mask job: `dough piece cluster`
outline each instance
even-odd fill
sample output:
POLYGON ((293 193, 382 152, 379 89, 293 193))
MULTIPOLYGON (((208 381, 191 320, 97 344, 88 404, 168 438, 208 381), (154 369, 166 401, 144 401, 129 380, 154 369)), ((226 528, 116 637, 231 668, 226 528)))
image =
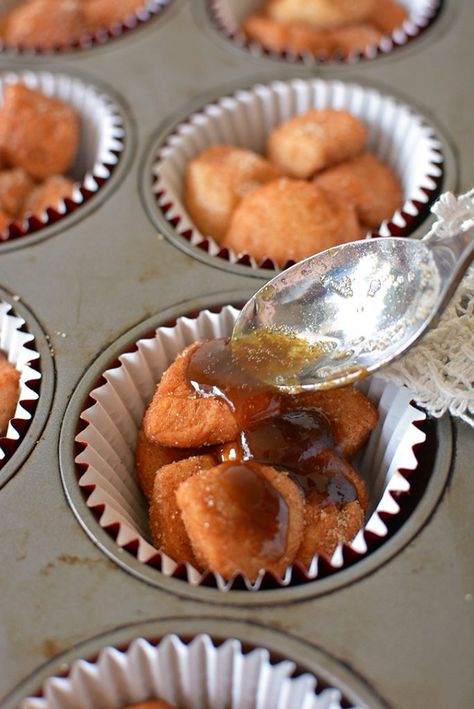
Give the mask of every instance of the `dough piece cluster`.
POLYGON ((281 578, 289 565, 298 562, 307 567, 316 553, 330 557, 339 543, 351 541, 363 525, 367 502, 365 485, 346 458, 353 457, 363 446, 378 420, 377 410, 365 396, 351 387, 297 397, 284 397, 283 408, 289 411, 314 409, 324 414, 330 422, 332 439, 338 450, 325 449, 314 458, 314 470, 328 480, 335 478, 336 497, 332 499, 315 490, 304 493, 289 471, 253 460, 245 461, 243 473, 227 451, 239 451, 240 426, 235 412, 225 400, 213 395, 202 396, 190 386, 187 376, 190 357, 201 344, 196 343, 183 351, 165 372, 145 413, 137 444, 136 463, 138 481, 149 501, 150 527, 153 544, 179 563, 189 563, 203 572, 211 570, 229 579, 240 573, 253 582, 263 569, 281 578), (277 498, 280 504, 282 536, 275 548, 265 537, 265 514, 277 498), (356 497, 342 503, 337 496, 337 486, 351 485, 356 497))
POLYGON ((62 174, 70 170, 78 151, 80 135, 80 125, 78 116, 68 104, 18 83, 6 87, 0 111, 0 232, 5 232, 11 222, 23 219, 32 214, 39 216, 48 208, 59 209, 63 200, 71 197, 76 183, 62 174))
POLYGON ((295 116, 273 129, 268 138, 265 158, 248 150, 222 145, 211 146, 190 160, 185 169, 184 201, 190 217, 203 236, 211 236, 223 247, 231 249, 237 254, 248 253, 259 262, 269 258, 281 266, 290 261, 298 261, 333 246, 362 238, 369 229, 376 229, 384 219, 390 218, 403 202, 401 185, 393 171, 373 154, 367 152, 367 131, 363 122, 347 111, 327 108, 310 110, 295 116))
POLYGON ((7 430, 9 421, 13 418, 18 401, 20 390, 19 386, 20 374, 15 368, 7 359, 4 354, 0 351, 0 435, 5 435, 7 430))

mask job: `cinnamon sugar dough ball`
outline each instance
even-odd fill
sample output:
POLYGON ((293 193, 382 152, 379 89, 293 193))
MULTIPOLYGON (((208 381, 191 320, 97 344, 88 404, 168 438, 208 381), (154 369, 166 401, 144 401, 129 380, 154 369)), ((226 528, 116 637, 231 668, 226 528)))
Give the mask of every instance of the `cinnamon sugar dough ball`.
POLYGON ((295 483, 284 473, 265 465, 224 463, 188 479, 179 486, 176 497, 193 550, 201 568, 211 570, 228 579, 240 572, 253 582, 262 569, 272 572, 279 577, 283 576, 287 566, 293 562, 303 537, 303 497, 295 483))
POLYGON ((87 32, 87 25, 82 3, 78 0, 30 0, 20 4, 8 13, 4 33, 4 37, 7 44, 16 45, 29 48, 51 49, 69 44, 87 32))
POLYGON ((282 22, 304 22, 321 29, 331 29, 346 24, 363 21, 369 16, 378 0, 267 0, 265 7, 266 12, 273 19, 282 22))
POLYGON ((185 202, 188 213, 202 234, 211 236, 219 241, 223 238, 233 212, 242 198, 263 184, 280 176, 280 171, 261 156, 251 151, 224 145, 215 145, 203 151, 187 164, 185 176, 185 202))
POLYGON ((360 23, 339 28, 332 31, 328 34, 328 40, 331 44, 333 55, 339 55, 346 57, 357 52, 363 53, 368 47, 377 46, 383 34, 375 27, 366 23, 360 23))
POLYGON ((367 152, 353 159, 330 168, 316 176, 314 183, 320 187, 332 193, 339 195, 354 205, 361 223, 371 228, 377 228, 384 219, 390 218, 403 204, 403 197, 401 185, 393 170, 374 155, 367 152))
POLYGON ((367 138, 364 124, 357 118, 345 110, 325 109, 313 109, 287 120, 271 132, 267 148, 269 158, 287 174, 301 178, 309 178, 317 172, 333 164, 355 157, 364 150, 367 138))
POLYGON ((79 144, 79 120, 73 109, 62 101, 48 97, 38 91, 30 89, 20 83, 8 86, 5 90, 3 104, 0 109, 0 148, 7 164, 24 168, 33 178, 41 180, 55 174, 66 172, 73 163, 79 144))
POLYGON ((25 200, 23 212, 25 216, 30 214, 40 215, 49 208, 59 210, 61 203, 67 198, 71 198, 75 185, 73 181, 61 175, 54 175, 41 184, 35 187, 28 195, 25 200))
POLYGON ((101 28, 107 28, 123 22, 128 18, 135 15, 138 11, 147 4, 145 0, 83 0, 83 5, 85 16, 91 31, 95 31, 101 28))
POLYGON ((150 527, 153 544, 156 548, 160 549, 178 563, 189 563, 196 567, 198 567, 181 515, 176 498, 176 493, 180 485, 189 478, 214 467, 217 463, 211 455, 201 455, 168 464, 160 468, 157 472, 150 501, 150 527))
POLYGON ((375 25, 379 31, 387 35, 391 35, 393 31, 402 25, 408 18, 408 13, 405 7, 394 0, 377 0, 371 13, 368 20, 375 25))
POLYGON ((20 217, 23 209, 24 202, 35 185, 24 169, 19 167, 13 169, 0 171, 0 209, 5 212, 13 219, 20 217))
POLYGON ((190 357, 201 344, 195 343, 183 351, 164 373, 144 416, 142 429, 149 440, 165 446, 183 448, 196 447, 230 442, 238 438, 239 431, 237 420, 229 405, 222 399, 211 397, 202 397, 193 389, 186 376, 190 357))
POLYGON ((20 391, 19 384, 20 378, 20 374, 12 364, 7 359, 4 354, 0 351, 0 435, 4 435, 7 429, 9 421, 13 418, 16 408, 20 391))
POLYGON ((323 57, 329 55, 332 46, 326 32, 318 30, 303 23, 293 23, 283 24, 261 13, 253 13, 243 21, 241 29, 248 39, 259 43, 268 50, 278 53, 286 51, 296 54, 311 54, 323 57))
POLYGON ((163 466, 188 458, 197 454, 195 449, 187 448, 174 448, 162 446, 158 443, 149 441, 142 428, 138 432, 135 456, 135 466, 138 482, 142 491, 147 498, 150 499, 153 491, 154 481, 157 473, 163 466))
POLYGON ((248 252, 259 262, 268 256, 282 266, 290 259, 297 261, 337 244, 357 240, 359 227, 354 208, 339 197, 325 192, 313 184, 302 180, 282 178, 258 189, 244 199, 234 213, 228 230, 222 244, 238 252, 248 252))
POLYGON ((363 525, 368 502, 366 487, 363 481, 350 464, 331 450, 326 450, 317 457, 318 472, 328 478, 328 491, 324 493, 315 490, 307 495, 305 506, 305 524, 303 540, 296 559, 307 568, 315 555, 320 554, 330 558, 339 544, 352 541, 363 525), (343 501, 345 496, 348 501, 343 501))

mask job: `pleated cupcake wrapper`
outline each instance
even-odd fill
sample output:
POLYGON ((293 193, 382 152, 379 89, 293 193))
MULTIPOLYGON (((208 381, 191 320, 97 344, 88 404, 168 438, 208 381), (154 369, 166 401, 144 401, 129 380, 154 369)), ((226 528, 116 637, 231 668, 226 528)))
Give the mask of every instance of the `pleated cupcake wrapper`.
POLYGON ((29 216, 25 220, 12 222, 2 240, 21 237, 37 231, 63 218, 74 211, 94 196, 109 178, 118 163, 123 150, 125 133, 122 116, 118 107, 112 99, 93 85, 85 82, 75 77, 60 73, 24 71, 20 72, 5 72, 0 75, 0 105, 2 104, 4 91, 7 86, 19 82, 46 95, 63 101, 74 108, 80 119, 80 141, 77 155, 73 164, 66 176, 77 182, 71 199, 65 198, 57 209, 49 208, 41 214, 29 216))
POLYGON ((27 331, 27 325, 23 319, 15 314, 12 305, 4 300, 0 300, 0 349, 10 362, 20 373, 20 393, 14 416, 10 421, 5 435, 0 438, 0 470, 10 458, 20 443, 33 416, 39 396, 39 383, 41 376, 39 369, 40 354, 35 350, 34 336, 27 331))
MULTIPOLYGON (((0 51, 7 54, 42 55, 60 54, 76 50, 87 49, 98 45, 102 45, 111 40, 127 34, 132 30, 144 24, 157 15, 169 4, 172 0, 143 0, 143 6, 120 22, 106 28, 102 28, 94 32, 88 32, 68 44, 59 46, 53 49, 32 48, 9 44, 0 38, 0 51)), ((15 0, 8 2, 7 6, 1 8, 2 13, 12 9, 20 4, 24 4, 25 0, 15 0)))
POLYGON ((413 40, 429 27, 440 11, 442 4, 442 0, 398 0, 407 9, 409 16, 404 23, 393 31, 391 35, 383 35, 378 43, 353 52, 347 57, 329 59, 323 55, 314 55, 310 53, 295 54, 290 51, 277 52, 267 49, 260 43, 253 40, 249 40, 239 28, 244 18, 262 7, 264 0, 208 0, 209 12, 216 25, 225 36, 239 46, 247 49, 253 54, 257 56, 267 55, 283 59, 293 63, 300 62, 309 65, 339 61, 337 62, 356 63, 365 59, 372 59, 389 53, 413 40))
MULTIPOLYGON (((141 562, 158 568, 167 576, 184 576, 190 584, 210 583, 221 590, 228 590, 242 582, 248 590, 260 590, 265 574, 261 574, 254 584, 241 576, 226 582, 218 573, 201 573, 189 564, 181 565, 152 546, 148 527, 148 509, 135 477, 135 449, 137 433, 146 407, 162 374, 185 347, 194 342, 230 335, 239 310, 227 305, 218 313, 203 311, 195 318, 180 317, 175 326, 157 328, 155 337, 139 340, 136 344, 136 349, 119 357, 120 365, 103 373, 105 383, 92 391, 90 397, 95 403, 80 415, 85 425, 75 439, 82 449, 75 459, 79 472, 79 484, 87 498, 87 506, 98 513, 100 525, 115 537, 117 545, 130 551, 141 562)), ((412 447, 425 440, 425 435, 413 423, 427 417, 411 405, 409 390, 371 376, 360 384, 361 390, 377 405, 381 419, 355 464, 368 487, 370 504, 367 524, 350 545, 339 545, 331 560, 332 570, 344 567, 346 547, 360 557, 370 552, 368 538, 373 535, 380 539, 389 533, 382 518, 383 514, 396 515, 400 508, 392 495, 409 491, 409 483, 399 470, 416 470, 417 462, 412 447)), ((291 585, 302 572, 300 567, 290 566, 282 579, 276 581, 281 586, 291 585)), ((319 573, 319 559, 316 555, 304 576, 305 580, 317 579, 319 573)))
POLYGON ((78 660, 73 662, 66 677, 50 677, 43 683, 40 696, 27 698, 19 705, 22 709, 121 709, 128 705, 158 698, 168 702, 178 709, 272 709, 339 709, 343 706, 356 708, 343 700, 339 689, 326 688, 319 691, 317 678, 307 673, 293 677, 297 665, 288 659, 273 664, 268 650, 258 647, 245 654, 239 641, 231 638, 216 647, 208 635, 200 634, 187 645, 177 635, 166 635, 156 646, 143 638, 133 640, 125 651, 111 647, 102 648, 96 661, 78 660))
POLYGON ((230 96, 222 98, 193 114, 176 128, 159 150, 153 165, 153 190, 159 208, 176 233, 211 255, 248 266, 278 269, 270 254, 258 264, 249 253, 237 253, 221 246, 213 238, 199 232, 187 212, 184 201, 184 183, 186 164, 210 145, 227 144, 264 154, 268 137, 274 128, 290 118, 313 108, 345 109, 363 121, 368 130, 368 148, 393 169, 403 186, 404 205, 380 225, 378 233, 382 235, 408 235, 418 223, 437 194, 443 172, 443 160, 441 144, 433 128, 425 118, 391 96, 384 95, 373 89, 354 84, 316 79, 309 79, 258 85, 249 90, 241 90, 230 96))

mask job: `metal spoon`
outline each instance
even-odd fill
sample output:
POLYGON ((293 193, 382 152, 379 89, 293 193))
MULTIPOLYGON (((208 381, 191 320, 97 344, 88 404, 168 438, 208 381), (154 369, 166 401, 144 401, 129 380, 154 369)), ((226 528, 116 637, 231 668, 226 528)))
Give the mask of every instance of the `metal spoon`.
POLYGON ((431 327, 435 325, 474 257, 474 227, 451 237, 421 241, 401 238, 380 238, 341 245, 312 256, 278 275, 257 292, 243 308, 233 330, 233 342, 255 342, 261 380, 284 391, 327 389, 349 384, 388 364, 408 350, 431 327), (272 336, 278 338, 278 366, 266 366, 265 348, 271 353, 272 336), (289 341, 288 351, 280 346, 282 338, 289 341), (258 351, 260 339, 262 351, 258 351))

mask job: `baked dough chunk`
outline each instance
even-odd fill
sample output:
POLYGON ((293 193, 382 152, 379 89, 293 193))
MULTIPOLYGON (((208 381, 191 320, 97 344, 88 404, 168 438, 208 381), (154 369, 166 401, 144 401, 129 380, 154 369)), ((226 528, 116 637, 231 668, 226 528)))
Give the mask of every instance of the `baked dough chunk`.
POLYGON ((389 35, 396 29, 401 26, 408 17, 408 13, 405 7, 394 0, 377 0, 368 20, 372 23, 383 33, 389 35))
POLYGON ((12 220, 11 216, 2 210, 0 210, 0 236, 4 236, 5 237, 7 233, 9 225, 11 224, 12 220))
POLYGON ((304 504, 302 495, 296 485, 287 475, 272 468, 254 463, 246 465, 243 477, 239 473, 242 466, 234 463, 225 463, 190 478, 179 487, 176 497, 194 553, 201 568, 208 568, 228 579, 240 572, 253 582, 258 576, 260 571, 264 569, 281 577, 294 559, 302 540, 304 521, 304 504), (275 537, 282 535, 274 549, 272 540, 268 535, 266 497, 269 493, 279 500, 284 512, 284 521, 276 522, 272 532, 275 537), (237 476, 233 473, 237 468, 237 476))
POLYGON ((83 0, 84 12, 91 31, 94 31, 100 28, 106 28, 124 22, 127 18, 136 14, 138 10, 146 5, 146 0, 83 0))
POLYGON ((366 130, 364 124, 357 118, 347 111, 327 108, 319 110, 313 109, 290 119, 272 131, 268 141, 268 157, 287 174, 301 178, 309 178, 317 172, 333 164, 355 157, 364 150, 366 143, 366 130))
POLYGON ((241 199, 263 184, 280 176, 281 172, 264 158, 251 151, 224 145, 215 145, 203 151, 187 164, 185 176, 185 204, 190 217, 203 235, 208 235, 219 241, 223 238, 229 223, 231 216, 241 199))
POLYGON ((285 23, 290 22, 304 22, 321 29, 331 29, 346 24, 363 21, 368 18, 378 0, 267 0, 265 7, 266 11, 271 18, 285 23))
POLYGON ((187 380, 186 374, 190 357, 201 344, 195 343, 183 351, 165 372, 145 413, 143 424, 144 433, 150 441, 166 446, 182 448, 205 446, 229 442, 237 439, 239 432, 237 421, 230 407, 224 400, 212 397, 202 397, 195 391, 187 380))
POLYGON ((63 102, 46 96, 19 83, 6 87, 4 94, 4 102, 0 109, 0 148, 5 159, 8 164, 21 167, 34 178, 41 180, 55 174, 66 172, 73 163, 79 144, 79 120, 73 109, 63 102))
POLYGON ((16 45, 28 48, 51 49, 69 44, 87 32, 87 24, 82 5, 81 0, 30 0, 17 5, 6 17, 6 24, 4 32, 4 37, 7 44, 16 45))
POLYGON ((400 183, 393 170, 371 153, 366 153, 356 158, 328 169, 316 177, 314 181, 316 185, 332 193, 337 194, 354 205, 361 223, 371 228, 377 228, 384 219, 390 218, 403 204, 403 196, 400 183))
POLYGON ((0 209, 8 214, 13 220, 21 215, 24 202, 31 190, 33 189, 34 183, 25 171, 21 168, 16 168, 9 170, 4 170, 0 171, 0 209))
POLYGON ((156 548, 160 549, 178 563, 188 562, 198 568, 196 559, 193 553, 177 502, 176 493, 180 485, 189 478, 215 466, 216 462, 211 455, 202 455, 171 463, 160 468, 156 473, 153 490, 150 502, 150 527, 153 544, 156 548))
POLYGON ((332 53, 335 55, 340 55, 344 57, 357 52, 363 53, 367 47, 377 46, 383 34, 376 28, 370 24, 360 23, 361 24, 350 25, 334 30, 330 33, 328 38, 332 47, 332 53))
POLYGON ((258 42, 268 50, 278 53, 286 51, 296 54, 311 54, 323 57, 329 55, 332 46, 326 33, 302 23, 295 23, 283 24, 261 13, 253 13, 246 18, 242 24, 241 29, 249 40, 258 42))
POLYGON ((58 210, 63 200, 67 198, 71 198, 75 185, 73 181, 60 175, 56 175, 49 178, 44 182, 33 189, 26 198, 23 212, 25 216, 32 213, 36 215, 40 215, 49 208, 58 210))
POLYGON ((305 504, 305 524, 303 541, 297 555, 297 560, 307 568, 316 554, 320 554, 330 558, 334 552, 338 544, 351 541, 362 527, 368 503, 367 493, 365 484, 349 463, 332 451, 326 450, 318 456, 317 461, 320 472, 329 479, 329 493, 314 491, 307 496, 305 504), (339 493, 343 497, 344 489, 347 485, 355 492, 355 499, 345 502, 338 502, 339 493), (331 485, 334 490, 331 495, 331 485))
POLYGON ((236 252, 249 252, 258 262, 268 257, 283 266, 289 259, 297 261, 337 244, 357 240, 359 232, 359 226, 354 208, 338 196, 332 195, 320 189, 316 185, 300 180, 282 178, 258 189, 244 199, 234 213, 227 233, 222 243, 236 252))
POLYGON ((20 389, 19 388, 20 374, 0 351, 0 435, 5 435, 9 421, 13 418, 16 408, 19 396, 20 389))

